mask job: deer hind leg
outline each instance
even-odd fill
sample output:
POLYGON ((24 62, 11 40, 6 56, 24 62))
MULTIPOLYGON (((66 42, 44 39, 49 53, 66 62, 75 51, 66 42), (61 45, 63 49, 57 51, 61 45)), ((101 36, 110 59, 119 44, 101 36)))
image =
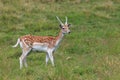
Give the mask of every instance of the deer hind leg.
POLYGON ((25 54, 23 61, 23 62, 25 66, 26 68, 27 66, 26 58, 28 54, 31 50, 31 48, 28 48, 26 53, 25 54))
POLYGON ((25 67, 27 67, 27 64, 26 59, 27 55, 31 50, 31 48, 25 48, 27 49, 23 49, 23 52, 19 59, 20 61, 20 70, 23 66, 24 63, 25 67))
POLYGON ((22 54, 20 58, 19 57, 20 64, 20 68, 21 70, 23 66, 23 62, 22 64, 23 61, 22 58, 22 54))
POLYGON ((19 59, 20 63, 20 70, 23 66, 24 63, 25 67, 27 67, 27 64, 26 59, 27 55, 31 50, 31 48, 24 43, 22 42, 20 43, 22 50, 22 54, 19 59))
POLYGON ((47 52, 46 55, 46 66, 48 62, 49 60, 49 56, 47 52))
POLYGON ((20 68, 21 70, 23 66, 24 54, 25 54, 24 51, 23 52, 19 59, 20 63, 20 68))
POLYGON ((24 62, 25 67, 27 67, 28 66, 26 61, 26 57, 25 57, 23 62, 24 62))

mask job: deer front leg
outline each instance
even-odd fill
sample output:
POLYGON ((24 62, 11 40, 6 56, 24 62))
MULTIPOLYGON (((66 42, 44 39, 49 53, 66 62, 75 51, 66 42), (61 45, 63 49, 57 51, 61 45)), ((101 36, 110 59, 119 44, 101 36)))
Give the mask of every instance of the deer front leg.
POLYGON ((52 54, 53 52, 54 51, 50 50, 49 49, 48 54, 52 64, 53 67, 54 65, 54 59, 52 54))

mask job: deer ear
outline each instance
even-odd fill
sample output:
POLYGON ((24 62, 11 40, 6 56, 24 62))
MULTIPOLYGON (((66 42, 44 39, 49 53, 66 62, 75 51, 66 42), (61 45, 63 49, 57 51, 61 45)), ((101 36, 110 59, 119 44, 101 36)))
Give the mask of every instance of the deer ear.
POLYGON ((60 23, 59 27, 62 28, 63 27, 60 23))

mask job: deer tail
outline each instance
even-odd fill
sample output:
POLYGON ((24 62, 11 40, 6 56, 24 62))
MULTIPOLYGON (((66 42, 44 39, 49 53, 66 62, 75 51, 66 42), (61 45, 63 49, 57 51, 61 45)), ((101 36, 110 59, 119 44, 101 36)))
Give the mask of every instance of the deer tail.
POLYGON ((13 47, 12 45, 13 48, 17 47, 20 42, 20 39, 18 38, 17 42, 13 47))

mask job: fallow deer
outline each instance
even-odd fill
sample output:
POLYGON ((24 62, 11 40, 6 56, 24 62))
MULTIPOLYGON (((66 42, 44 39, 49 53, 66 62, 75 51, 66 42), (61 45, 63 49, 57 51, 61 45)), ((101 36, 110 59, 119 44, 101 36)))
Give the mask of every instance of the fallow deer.
POLYGON ((23 63, 25 67, 27 67, 26 58, 29 52, 32 51, 42 51, 46 52, 46 64, 47 64, 49 60, 49 58, 52 64, 52 66, 54 66, 54 62, 53 53, 56 49, 60 43, 63 38, 65 34, 70 33, 69 26, 70 28, 70 24, 67 23, 67 18, 66 16, 66 21, 64 25, 61 20, 56 16, 56 17, 60 23, 60 27, 61 29, 58 35, 58 36, 55 37, 51 36, 38 36, 30 35, 20 36, 22 37, 18 38, 17 43, 13 46, 11 47, 17 47, 18 44, 20 44, 20 46, 22 49, 22 54, 19 59, 20 63, 20 70, 23 66, 23 63))

